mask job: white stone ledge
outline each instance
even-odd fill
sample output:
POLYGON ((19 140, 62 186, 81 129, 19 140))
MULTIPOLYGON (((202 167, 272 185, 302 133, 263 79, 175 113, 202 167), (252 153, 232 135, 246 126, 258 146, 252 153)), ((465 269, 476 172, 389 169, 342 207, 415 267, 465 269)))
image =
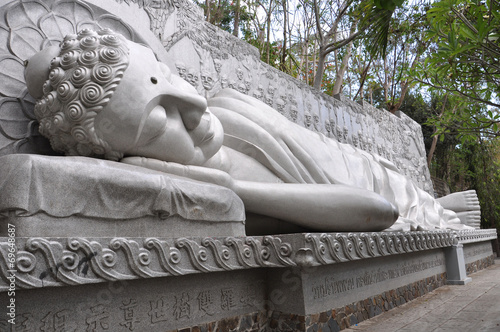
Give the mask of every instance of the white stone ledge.
POLYGON ((301 267, 327 265, 359 260, 449 247, 454 244, 487 241, 496 237, 496 230, 474 230, 457 232, 447 231, 351 233, 305 233, 270 236, 202 238, 179 238, 175 239, 155 238, 85 238, 81 237, 63 238, 44 238, 40 237, 16 238, 15 264, 10 266, 8 238, 0 238, 0 291, 8 291, 10 270, 16 270, 16 288, 23 289, 88 284, 111 281, 174 276, 255 268, 301 267))
POLYGON ((458 241, 463 244, 468 243, 472 243, 493 240, 497 238, 497 233, 496 229, 482 229, 478 230, 462 230, 456 232, 456 236, 458 241))

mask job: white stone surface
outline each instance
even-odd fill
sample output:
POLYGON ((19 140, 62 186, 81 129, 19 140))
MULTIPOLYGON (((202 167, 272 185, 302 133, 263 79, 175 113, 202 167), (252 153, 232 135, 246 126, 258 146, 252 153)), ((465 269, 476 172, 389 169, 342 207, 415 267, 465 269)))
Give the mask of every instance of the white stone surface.
MULTIPOLYGON (((245 214, 242 202, 233 192, 223 187, 194 181, 142 168, 115 162, 82 157, 57 157, 34 155, 16 154, 0 157, 0 173, 2 177, 0 184, 0 219, 5 223, 9 222, 17 226, 16 233, 17 237, 28 236, 162 236, 166 237, 201 236, 208 234, 223 236, 241 236, 245 234, 244 227, 245 214)), ((8 229, 4 227, 0 232, 5 237, 8 229)))

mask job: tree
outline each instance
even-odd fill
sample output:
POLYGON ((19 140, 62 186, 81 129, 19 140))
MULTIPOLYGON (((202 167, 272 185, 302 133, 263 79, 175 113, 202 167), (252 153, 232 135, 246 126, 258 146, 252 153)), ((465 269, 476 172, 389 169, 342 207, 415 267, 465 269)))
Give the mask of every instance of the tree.
POLYGON ((477 132, 474 137, 461 142, 459 132, 449 131, 435 135, 435 128, 432 119, 439 118, 440 114, 452 113, 459 103, 461 98, 449 93, 442 94, 432 93, 425 98, 417 91, 406 95, 401 110, 422 125, 422 131, 427 152, 432 161, 429 167, 432 176, 443 180, 449 185, 452 192, 475 189, 481 204, 482 228, 488 228, 495 227, 500 230, 500 203, 498 199, 500 191, 500 138, 485 138, 477 132), (431 150, 434 145, 435 153, 431 156, 431 150))
POLYGON ((385 102, 382 107, 393 113, 399 110, 404 100, 406 95, 414 84, 413 78, 409 74, 409 70, 416 67, 428 43, 421 38, 421 32, 425 25, 425 7, 414 5, 403 7, 392 15, 391 22, 388 32, 388 41, 386 49, 385 56, 375 58, 368 50, 372 47, 369 39, 360 50, 366 54, 362 66, 358 70, 360 84, 358 92, 355 97, 359 95, 362 97, 364 83, 369 78, 368 83, 372 86, 380 86, 383 90, 385 102))
POLYGON ((326 57, 333 51, 346 45, 359 36, 362 33, 352 28, 357 25, 357 21, 351 22, 352 27, 348 30, 350 33, 344 36, 339 30, 340 24, 347 14, 350 7, 354 2, 353 0, 346 0, 343 2, 339 2, 336 7, 333 7, 331 1, 323 4, 317 0, 313 0, 312 6, 315 17, 316 30, 316 34, 319 46, 317 67, 313 86, 318 89, 320 89, 324 71, 326 57), (325 25, 328 29, 324 30, 325 25))
POLYGON ((500 204, 498 200, 500 193, 500 162, 498 158, 500 150, 500 139, 484 139, 479 137, 475 140, 470 140, 458 146, 453 153, 451 160, 453 166, 450 170, 450 186, 453 191, 460 191, 470 189, 475 189, 481 204, 481 224, 482 228, 489 228, 493 227, 500 228, 500 204))
POLYGON ((318 54, 318 62, 313 86, 320 89, 324 75, 325 64, 330 53, 335 52, 336 72, 335 83, 333 89, 333 94, 339 93, 343 84, 343 78, 347 71, 349 61, 351 57, 353 42, 360 39, 366 40, 364 49, 369 57, 360 73, 360 81, 358 93, 362 93, 364 83, 373 60, 380 56, 385 59, 390 34, 391 18, 397 7, 402 5, 403 0, 348 0, 336 3, 329 1, 325 7, 317 0, 312 3, 315 16, 316 32, 319 47, 318 54), (347 46, 342 58, 340 67, 337 63, 337 50, 347 46), (338 29, 341 24, 344 29, 338 29))
POLYGON ((467 132, 473 131, 498 136, 500 117, 500 101, 500 2, 496 0, 488 0, 484 2, 467 0, 442 0, 435 3, 427 12, 430 28, 426 34, 428 40, 433 42, 435 46, 430 49, 424 62, 418 65, 412 73, 416 80, 434 89, 447 91, 452 94, 463 97, 462 106, 459 111, 452 114, 444 114, 441 123, 450 124, 459 117, 459 122, 463 125, 462 129, 467 132))
POLYGON ((233 33, 237 37, 239 36, 240 26, 242 22, 246 22, 250 20, 251 16, 248 11, 246 6, 240 6, 240 0, 236 0, 235 2, 229 2, 229 0, 207 0, 203 1, 199 0, 195 0, 195 3, 199 5, 204 11, 206 21, 211 23, 226 31, 233 33))

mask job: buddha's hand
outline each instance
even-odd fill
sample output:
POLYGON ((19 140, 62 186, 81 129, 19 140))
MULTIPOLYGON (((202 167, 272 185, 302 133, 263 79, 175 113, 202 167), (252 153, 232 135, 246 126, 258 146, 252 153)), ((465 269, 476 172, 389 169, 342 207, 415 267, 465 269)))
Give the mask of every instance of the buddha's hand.
POLYGON ((155 159, 142 157, 126 157, 121 160, 121 162, 146 168, 174 175, 185 177, 190 179, 214 184, 226 187, 230 189, 234 189, 234 181, 228 173, 215 169, 197 166, 188 165, 184 165, 172 162, 167 162, 155 159))

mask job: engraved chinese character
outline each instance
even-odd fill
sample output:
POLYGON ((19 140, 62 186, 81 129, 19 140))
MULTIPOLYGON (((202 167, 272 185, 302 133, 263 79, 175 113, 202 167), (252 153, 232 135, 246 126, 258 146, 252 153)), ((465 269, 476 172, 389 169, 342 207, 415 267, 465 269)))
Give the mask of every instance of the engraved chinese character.
POLYGON ((138 305, 136 300, 135 299, 131 299, 127 302, 128 301, 123 301, 123 306, 119 307, 124 311, 124 316, 125 322, 120 323, 120 325, 127 327, 132 332, 135 328, 135 324, 139 322, 140 322, 137 318, 135 314, 135 309, 138 305))
POLYGON ((240 304, 241 302, 243 306, 247 306, 251 307, 255 305, 256 299, 255 292, 255 288, 247 287, 244 293, 240 298, 240 304))
POLYGON ((207 315, 211 315, 210 316, 214 314, 212 306, 214 302, 211 291, 210 290, 206 290, 199 293, 198 298, 199 310, 203 312, 203 316, 207 315))
POLYGON ((234 292, 232 288, 226 288, 221 290, 221 308, 224 310, 229 310, 234 307, 236 306, 234 299, 234 292))
POLYGON ((41 331, 48 332, 64 332, 68 330, 67 321, 68 316, 70 312, 69 310, 62 310, 55 313, 50 312, 40 321, 44 324, 40 328, 41 331))
POLYGON ((110 325, 109 324, 109 313, 105 310, 104 306, 100 304, 90 308, 92 315, 86 319, 87 327, 86 332, 96 332, 100 330, 108 330, 110 325))
POLYGON ((163 298, 162 298, 155 301, 150 301, 151 309, 148 313, 148 314, 151 318, 151 323, 154 324, 161 321, 165 321, 168 320, 167 314, 168 304, 164 302, 163 298))
MULTIPOLYGON (((6 327, 5 331, 9 331, 16 332, 30 332, 35 330, 34 326, 31 319, 33 315, 29 313, 25 313, 17 316, 15 321, 16 325, 7 324, 11 326, 12 326, 12 330, 10 330, 6 327)), ((1 329, 2 325, 0 322, 0 330, 0 331, 4 331, 4 330, 1 329)))
POLYGON ((189 302, 189 296, 190 295, 185 292, 184 291, 180 297, 175 296, 176 302, 174 306, 174 315, 176 320, 177 320, 184 317, 190 318, 191 312, 190 313, 191 309, 189 302))

